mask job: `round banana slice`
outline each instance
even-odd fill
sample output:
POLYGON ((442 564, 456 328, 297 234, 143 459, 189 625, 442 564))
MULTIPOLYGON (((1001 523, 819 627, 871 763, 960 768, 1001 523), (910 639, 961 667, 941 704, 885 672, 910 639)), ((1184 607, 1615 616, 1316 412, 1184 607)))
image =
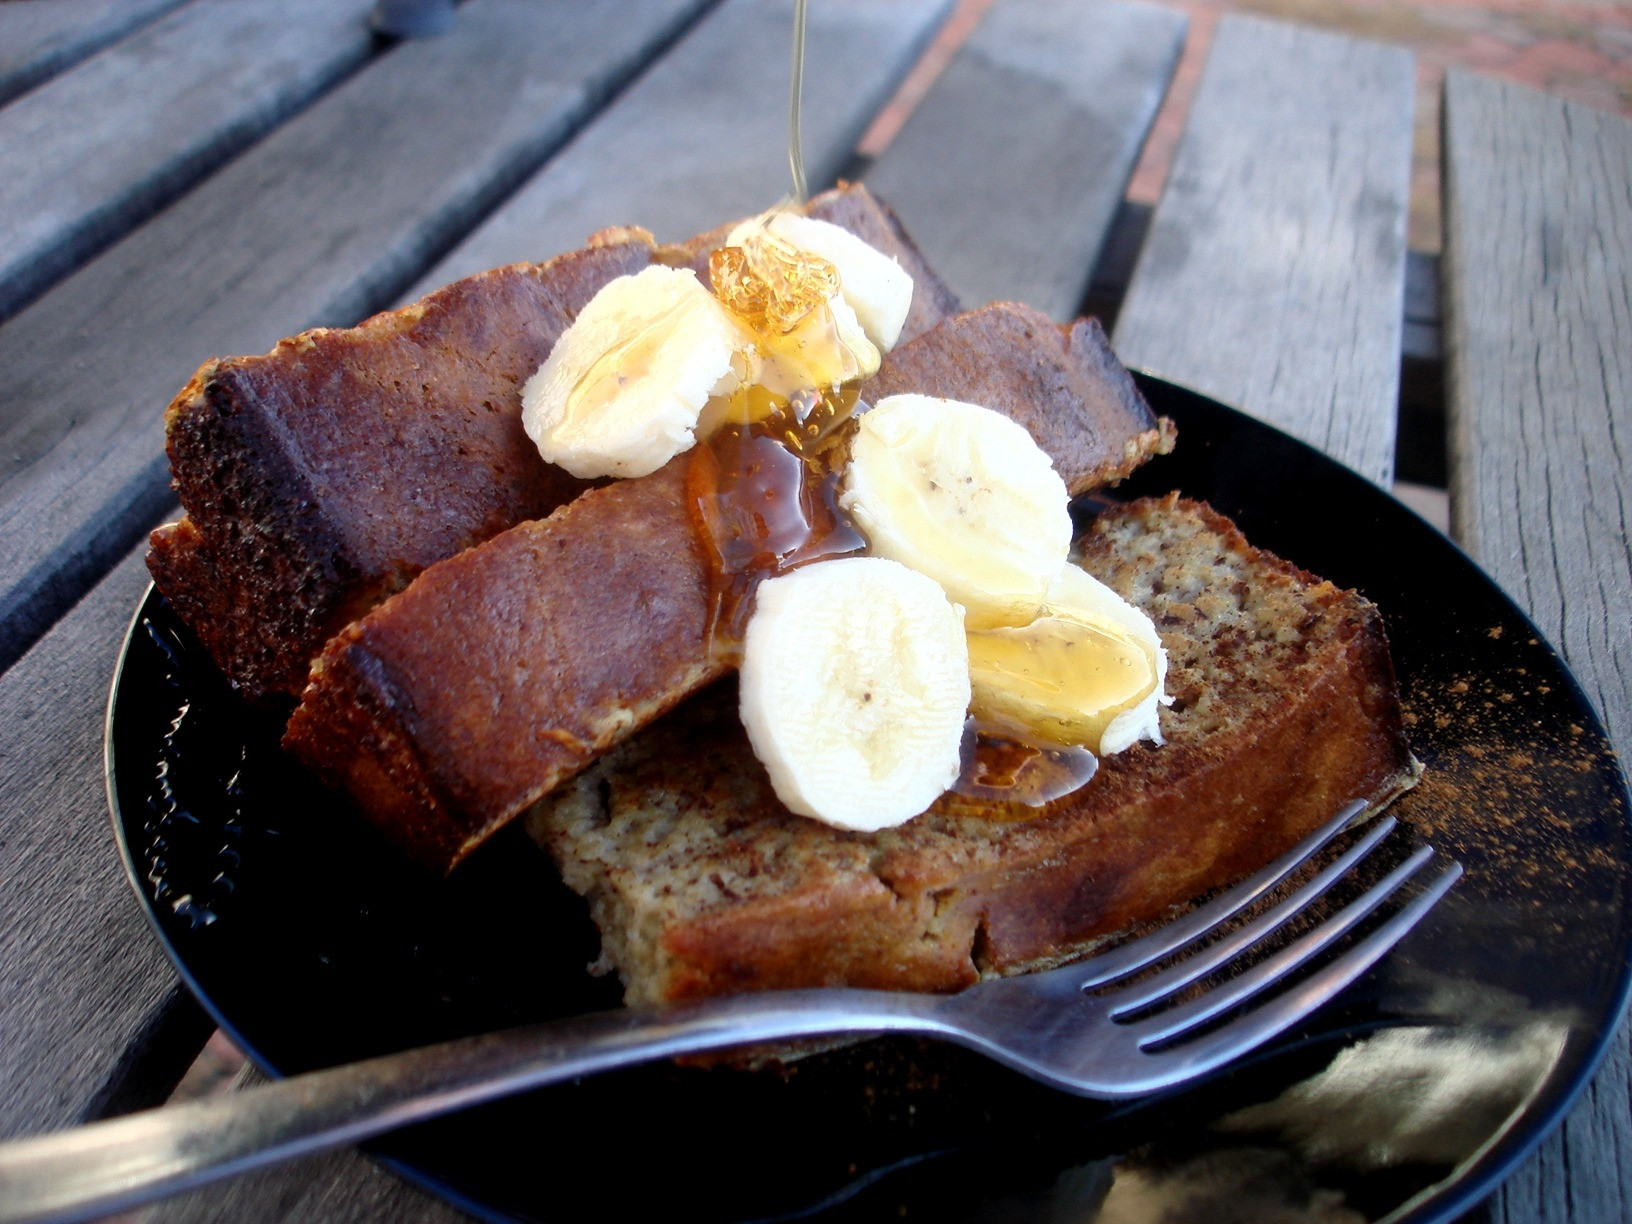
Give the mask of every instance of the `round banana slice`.
POLYGON ((867 537, 871 553, 898 561, 939 581, 951 599, 965 606, 972 626, 1025 623, 1039 610, 1048 586, 1066 562, 1072 534, 1067 489, 1048 458, 1022 426, 988 408, 909 393, 885 398, 860 418, 839 503, 867 537))
POLYGON ((1048 590, 1042 614, 1026 625, 971 631, 968 640, 972 689, 972 712, 984 723, 1010 732, 1063 744, 1082 744, 1102 756, 1116 754, 1143 738, 1162 744, 1157 706, 1165 702, 1166 655, 1151 619, 1079 567, 1068 562, 1048 590))
POLYGON ((754 226, 766 224, 771 233, 832 264, 839 274, 841 296, 853 310, 864 333, 881 352, 889 352, 897 342, 911 305, 914 286, 911 276, 893 259, 842 227, 792 212, 778 211, 766 223, 758 217, 735 228, 727 239, 727 245, 737 245, 754 226))
POLYGON ((800 390, 830 388, 875 374, 880 366, 880 352, 867 337, 843 295, 835 295, 811 311, 793 330, 783 335, 762 336, 759 344, 763 360, 757 381, 772 393, 785 396, 800 390))
POLYGON ((653 471, 693 444, 699 416, 711 396, 728 395, 753 374, 754 338, 689 271, 656 266, 609 282, 589 302, 522 390, 523 426, 545 459, 582 478, 641 476, 653 471))
POLYGON ((761 583, 746 633, 740 675, 741 717, 755 752, 766 768, 777 795, 790 810, 841 828, 869 831, 900 824, 925 810, 956 778, 970 691, 967 652, 961 612, 930 579, 888 560, 861 557, 814 563, 761 583))

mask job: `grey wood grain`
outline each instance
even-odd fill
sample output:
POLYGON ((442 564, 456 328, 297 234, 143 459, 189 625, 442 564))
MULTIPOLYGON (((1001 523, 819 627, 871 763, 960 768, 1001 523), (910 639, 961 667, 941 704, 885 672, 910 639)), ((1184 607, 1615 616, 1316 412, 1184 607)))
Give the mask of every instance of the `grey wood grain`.
POLYGON ((1123 361, 1223 400, 1297 435, 1386 486, 1392 474, 1398 385, 1414 85, 1411 55, 1401 50, 1253 18, 1231 17, 1220 23, 1181 143, 1115 329, 1114 344, 1123 361))
POLYGON ((559 145, 609 91, 648 60, 699 7, 700 0, 471 1, 445 36, 403 44, 377 60, 0 328, 0 667, 7 663, 133 542, 136 525, 168 501, 162 434, 162 410, 199 362, 216 354, 262 352, 281 337, 316 324, 348 324, 380 306, 559 145))
POLYGON ((938 272, 968 306, 1001 299, 1024 301, 1062 321, 1075 315, 1181 50, 1187 23, 1181 14, 1149 5, 1075 0, 1010 0, 993 8, 865 177, 870 188, 892 205, 938 272))
POLYGON ((98 51, 161 14, 178 6, 183 0, 8 0, 0 5, 0 105, 48 78, 98 51))
MULTIPOLYGON (((360 1224, 364 1221, 413 1221, 417 1224, 451 1224, 468 1218, 460 1211, 356 1151, 347 1149, 326 1153, 194 1191, 150 1208, 143 1216, 144 1224, 206 1224, 227 1220, 277 1220, 284 1224, 360 1224)), ((264 1076, 250 1066, 235 1080, 234 1091, 266 1082, 264 1076)))
POLYGON ((146 1211, 142 1216, 143 1224, 218 1224, 222 1221, 277 1221, 281 1224, 358 1224, 411 1221, 415 1224, 451 1224, 471 1218, 445 1201, 355 1151, 339 1150, 195 1191, 146 1211))
POLYGON ((102 759, 104 708, 123 633, 148 579, 140 559, 129 556, 0 680, 0 879, 4 879, 4 920, 0 925, 0 1136, 9 1136, 71 1124, 102 1096, 130 1046, 178 984, 125 879, 107 810, 102 759))
POLYGON ((287 0, 274 6, 227 0, 201 0, 158 21, 0 110, 0 162, 9 168, 0 179, 0 318, 5 318, 52 281, 152 213, 367 57, 375 41, 366 26, 370 0, 287 0))
MULTIPOLYGON (((1453 71, 1446 80, 1443 141, 1446 249, 1442 267, 1450 424, 1449 455, 1453 534, 1531 616, 1563 654, 1599 712, 1623 758, 1632 751, 1632 372, 1632 123, 1516 86, 1453 71)), ((1507 1182, 1490 1204, 1493 1220, 1533 1222, 1619 1220, 1632 1216, 1632 1059, 1623 1022, 1604 1065, 1563 1127, 1507 1182)))
MULTIPOLYGON (((415 296, 468 273, 519 260, 538 260, 582 245, 589 233, 613 224, 639 224, 663 240, 679 240, 769 207, 792 190, 787 154, 787 104, 792 7, 778 0, 732 0, 718 8, 478 230, 420 280, 408 296, 415 296)), ((803 135, 807 177, 812 192, 831 182, 851 155, 858 138, 949 10, 948 0, 825 0, 808 8, 803 135)))
MULTIPOLYGON (((0 878, 5 881, 4 921, 0 928, 0 1139, 56 1129, 117 1109, 157 1105, 186 1064, 174 1064, 169 1082, 134 1091, 120 1082, 132 1060, 140 1062, 170 1010, 195 1009, 171 969, 125 879, 109 818, 103 782, 102 730, 107 694, 126 626, 148 581, 138 548, 0 679, 0 878)), ((335 1222, 412 1219, 427 1224, 463 1219, 462 1214, 353 1151, 338 1151, 184 1196, 143 1215, 153 1221, 260 1219, 335 1222)), ((210 1029, 197 1029, 198 1046, 210 1029)))

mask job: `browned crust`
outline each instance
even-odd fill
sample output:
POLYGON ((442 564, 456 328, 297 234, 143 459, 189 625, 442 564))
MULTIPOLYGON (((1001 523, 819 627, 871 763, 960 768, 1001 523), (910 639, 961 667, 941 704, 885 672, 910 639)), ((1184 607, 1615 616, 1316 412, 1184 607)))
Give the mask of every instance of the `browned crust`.
POLYGON ((1170 452, 1175 437, 1171 422, 1156 420, 1128 372, 1115 357, 1098 322, 1089 318, 1058 326, 1040 312, 1023 304, 1000 302, 961 314, 940 325, 933 335, 892 350, 864 391, 875 402, 887 395, 912 392, 988 405, 1014 405, 1010 415, 1029 430, 1066 478, 1074 495, 1121 480, 1154 454, 1170 452))
POLYGON ((174 484, 188 518, 153 533, 149 564, 156 583, 229 678, 253 699, 301 692, 311 658, 329 636, 430 565, 525 519, 541 517, 577 496, 587 484, 541 461, 520 426, 520 389, 588 299, 606 282, 650 263, 651 245, 633 242, 576 251, 543 265, 514 265, 461 280, 402 310, 376 315, 353 329, 318 329, 285 340, 263 356, 216 359, 204 364, 166 412, 167 444, 174 484))
MULTIPOLYGON (((1232 524, 1203 506, 1168 498, 1111 512, 1111 517, 1147 515, 1153 532, 1182 514, 1253 565, 1255 581, 1295 592, 1308 614, 1279 674, 1241 677, 1237 691, 1212 694, 1222 708, 1252 715, 1218 728, 1175 717, 1166 747, 1140 745, 1106 761, 1087 788, 1035 814, 948 797, 903 827, 874 834, 845 833, 793 816, 777 803, 740 730, 729 684, 702 696, 529 813, 529 829, 555 856, 568 883, 588 897, 633 1000, 678 999, 732 991, 833 983, 922 990, 957 990, 985 974, 1008 974, 1057 962, 1263 865, 1356 797, 1384 803, 1415 780, 1383 626, 1373 606, 1245 543, 1232 524)), ((1160 626, 1173 651, 1195 627, 1179 607, 1160 626)), ((1197 702, 1192 670, 1178 667, 1177 701, 1197 702)), ((1109 546, 1096 534, 1084 548, 1089 569, 1109 546)), ((1233 649, 1225 634, 1212 647, 1233 649)))
POLYGON ((965 914, 934 924, 933 904, 900 897, 872 876, 842 878, 829 888, 813 886, 772 899, 754 901, 735 912, 720 911, 666 931, 663 943, 670 962, 661 998, 672 1001, 755 990, 832 986, 935 992, 966 986, 977 979, 968 952, 977 930, 973 919, 965 914), (933 924, 942 938, 924 938, 925 927, 933 924))
POLYGON ((353 794, 366 813, 423 862, 444 869, 564 778, 722 672, 707 651, 708 577, 683 500, 684 457, 651 475, 594 490, 542 521, 525 523, 426 571, 408 589, 349 627, 328 644, 313 666, 310 684, 286 731, 285 746, 324 780, 353 794))

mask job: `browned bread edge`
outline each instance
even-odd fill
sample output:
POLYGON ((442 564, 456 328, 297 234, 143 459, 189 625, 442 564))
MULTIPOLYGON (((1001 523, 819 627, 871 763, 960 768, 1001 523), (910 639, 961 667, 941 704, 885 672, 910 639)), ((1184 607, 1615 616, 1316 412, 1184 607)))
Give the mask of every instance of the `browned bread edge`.
MULTIPOLYGON (((1018 813, 949 796, 905 827, 870 835, 840 832, 794 817, 776 804, 737 727, 730 686, 713 689, 529 812, 528 830, 552 852, 569 884, 587 896, 611 961, 623 972, 631 1001, 671 1000, 746 990, 833 984, 936 991, 958 989, 985 975, 1021 972, 1080 955, 1098 941, 1243 876, 1285 850, 1353 798, 1385 803, 1416 779, 1382 622, 1374 606, 1246 543, 1231 523, 1204 506, 1170 498, 1109 512, 1107 522, 1144 514, 1154 527, 1181 515, 1248 562, 1260 582, 1286 586, 1307 611, 1310 654, 1291 676, 1243 676, 1242 683, 1272 686, 1250 700, 1251 721, 1189 736, 1180 717, 1166 746, 1139 745, 1106 761, 1088 787, 1035 813, 1018 813), (671 865, 650 871, 634 860, 663 838, 707 826, 695 856, 677 850, 671 865)), ((1098 573, 1111 546, 1097 530, 1084 544, 1086 567, 1098 573)), ((1177 669, 1179 701, 1204 702, 1182 664, 1177 669)), ((1183 625, 1157 620, 1173 652, 1183 652, 1183 625)))

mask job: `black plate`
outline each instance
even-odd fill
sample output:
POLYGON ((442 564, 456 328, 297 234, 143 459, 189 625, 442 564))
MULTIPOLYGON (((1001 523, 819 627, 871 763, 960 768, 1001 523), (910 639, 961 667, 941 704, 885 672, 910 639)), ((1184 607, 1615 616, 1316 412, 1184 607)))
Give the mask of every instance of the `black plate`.
MULTIPOLYGON (((1396 807, 1403 820, 1465 864, 1467 876, 1396 953, 1268 1056, 1179 1096, 1114 1107, 1063 1098, 957 1051, 906 1041, 878 1042, 810 1060, 785 1077, 663 1066, 552 1089, 393 1136, 374 1150, 437 1190, 490 1215, 559 1220, 698 1214, 720 1219, 1088 1218, 1110 1195, 1125 1217, 1216 1218, 1224 1202, 1238 1218, 1345 1203, 1372 1218, 1449 1219, 1485 1193, 1559 1118, 1596 1064, 1625 1000, 1632 929, 1627 792, 1603 730, 1561 661, 1518 610, 1459 551, 1389 496, 1309 448, 1216 403, 1146 379, 1152 405, 1180 425, 1178 453, 1150 464, 1121 494, 1184 491, 1235 517, 1251 540, 1372 599, 1386 616, 1425 780, 1396 807)), ((279 1075, 448 1036, 614 1004, 615 988, 585 972, 598 943, 581 905, 520 833, 500 838, 447 882, 420 875, 278 753, 276 722, 241 708, 156 595, 147 596, 128 640, 108 719, 113 815, 135 886, 179 970, 217 1020, 266 1069, 279 1075)))

